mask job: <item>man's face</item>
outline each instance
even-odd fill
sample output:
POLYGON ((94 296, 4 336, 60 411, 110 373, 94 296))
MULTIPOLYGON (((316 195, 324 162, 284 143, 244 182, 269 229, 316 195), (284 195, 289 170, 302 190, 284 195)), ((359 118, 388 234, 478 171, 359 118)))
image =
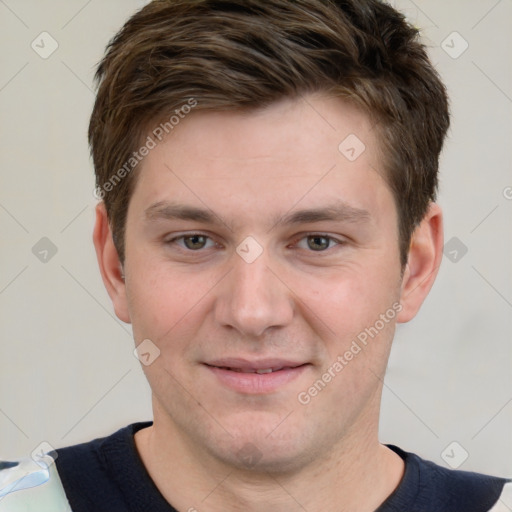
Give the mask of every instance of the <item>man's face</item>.
POLYGON ((129 208, 126 227, 126 305, 137 345, 147 338, 157 346, 161 355, 144 369, 154 394, 155 426, 166 425, 189 445, 227 463, 243 466, 251 459, 265 469, 291 469, 319 457, 325 457, 341 439, 359 439, 375 434, 383 375, 392 339, 401 289, 397 215, 392 193, 384 180, 376 136, 367 117, 339 100, 310 96, 302 100, 282 102, 253 113, 193 112, 145 157, 129 208))

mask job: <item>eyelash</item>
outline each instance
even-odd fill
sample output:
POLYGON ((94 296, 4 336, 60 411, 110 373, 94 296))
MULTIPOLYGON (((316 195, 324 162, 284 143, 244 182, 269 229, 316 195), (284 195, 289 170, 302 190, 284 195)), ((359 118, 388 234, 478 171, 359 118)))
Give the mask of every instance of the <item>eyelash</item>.
MULTIPOLYGON (((301 241, 311 237, 326 238, 329 242, 329 246, 327 249, 318 251, 302 249, 312 253, 328 253, 333 247, 346 245, 346 241, 334 237, 324 233, 313 232, 311 233, 306 233, 295 239, 292 243, 296 246, 301 241), (331 247, 331 242, 335 244, 331 247)), ((177 241, 196 236, 204 237, 208 240, 213 241, 211 237, 199 232, 191 232, 193 233, 183 234, 165 241, 165 245, 176 245, 183 251, 189 253, 201 253, 205 248, 195 250, 180 246, 179 247, 177 241)), ((215 246, 217 245, 214 241, 215 246)))
MULTIPOLYGON (((182 240, 186 238, 190 238, 196 236, 204 237, 208 239, 209 240, 213 241, 211 237, 202 233, 199 233, 193 232, 191 233, 180 235, 178 236, 165 241, 166 246, 167 245, 178 245, 176 241, 182 240)), ((200 252, 204 249, 200 249, 196 251, 189 249, 188 248, 179 246, 180 249, 185 251, 186 252, 200 252)))
POLYGON ((307 233, 294 241, 293 243, 296 245, 299 242, 308 238, 313 237, 324 238, 329 241, 329 245, 327 249, 318 251, 310 250, 307 252, 318 253, 326 253, 336 246, 342 246, 345 242, 327 234, 323 233, 307 233), (331 242, 335 244, 331 247, 331 242))

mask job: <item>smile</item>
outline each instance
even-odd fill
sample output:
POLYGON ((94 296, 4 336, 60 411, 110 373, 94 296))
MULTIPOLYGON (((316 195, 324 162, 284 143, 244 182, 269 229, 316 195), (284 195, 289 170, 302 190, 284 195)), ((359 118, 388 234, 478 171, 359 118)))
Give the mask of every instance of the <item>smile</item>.
POLYGON ((215 382, 233 391, 244 394, 268 394, 281 390, 288 384, 300 376, 311 364, 305 363, 279 360, 251 361, 236 359, 226 359, 203 364, 215 378, 215 382))
POLYGON ((236 368, 228 367, 218 367, 225 370, 226 370, 243 373, 252 373, 263 374, 270 373, 287 369, 291 369, 294 367, 285 367, 271 368, 253 369, 249 368, 249 369, 236 368))

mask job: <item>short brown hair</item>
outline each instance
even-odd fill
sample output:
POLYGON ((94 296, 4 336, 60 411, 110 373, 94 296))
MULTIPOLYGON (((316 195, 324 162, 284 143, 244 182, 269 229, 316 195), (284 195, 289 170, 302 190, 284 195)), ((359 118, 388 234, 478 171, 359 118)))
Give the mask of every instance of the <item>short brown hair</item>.
POLYGON ((286 97, 294 98, 310 92, 325 92, 352 102, 375 120, 385 158, 383 165, 385 176, 394 196, 399 218, 400 250, 402 266, 406 263, 412 233, 425 214, 437 191, 438 160, 449 123, 448 101, 445 88, 431 64, 417 31, 392 7, 378 0, 155 0, 131 17, 110 43, 97 71, 98 92, 89 127, 89 140, 95 168, 97 189, 104 200, 120 260, 124 262, 124 235, 127 211, 136 178, 134 152, 147 135, 150 124, 169 119, 193 100, 195 110, 247 110, 261 108, 286 97))

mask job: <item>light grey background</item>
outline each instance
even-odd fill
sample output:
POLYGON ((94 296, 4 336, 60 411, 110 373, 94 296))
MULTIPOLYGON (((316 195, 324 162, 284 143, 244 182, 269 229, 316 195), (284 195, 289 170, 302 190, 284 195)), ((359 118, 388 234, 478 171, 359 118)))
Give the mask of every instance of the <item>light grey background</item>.
MULTIPOLYGON (((93 103, 92 76, 105 46, 127 17, 145 2, 133 0, 0 0, 1 65, 0 70, 0 233, 0 459, 27 455, 44 440, 57 448, 108 434, 127 423, 151 418, 150 391, 134 354, 130 328, 116 319, 100 278, 90 237, 94 220, 93 173, 86 141, 87 122, 93 103), (32 248, 45 236, 57 247, 57 253, 43 262, 45 245, 32 248), (41 53, 51 50, 51 40, 39 34, 46 30, 59 46, 46 60, 31 48, 32 41, 41 53)), ((385 386, 381 427, 381 441, 398 445, 444 465, 512 476, 512 323, 511 248, 512 238, 512 199, 511 147, 512 139, 512 4, 511 0, 402 1, 393 2, 420 28, 434 60, 450 91, 453 116, 452 127, 442 160, 440 204, 445 208, 446 240, 458 238, 448 249, 436 284, 417 319, 398 329, 385 386)))

